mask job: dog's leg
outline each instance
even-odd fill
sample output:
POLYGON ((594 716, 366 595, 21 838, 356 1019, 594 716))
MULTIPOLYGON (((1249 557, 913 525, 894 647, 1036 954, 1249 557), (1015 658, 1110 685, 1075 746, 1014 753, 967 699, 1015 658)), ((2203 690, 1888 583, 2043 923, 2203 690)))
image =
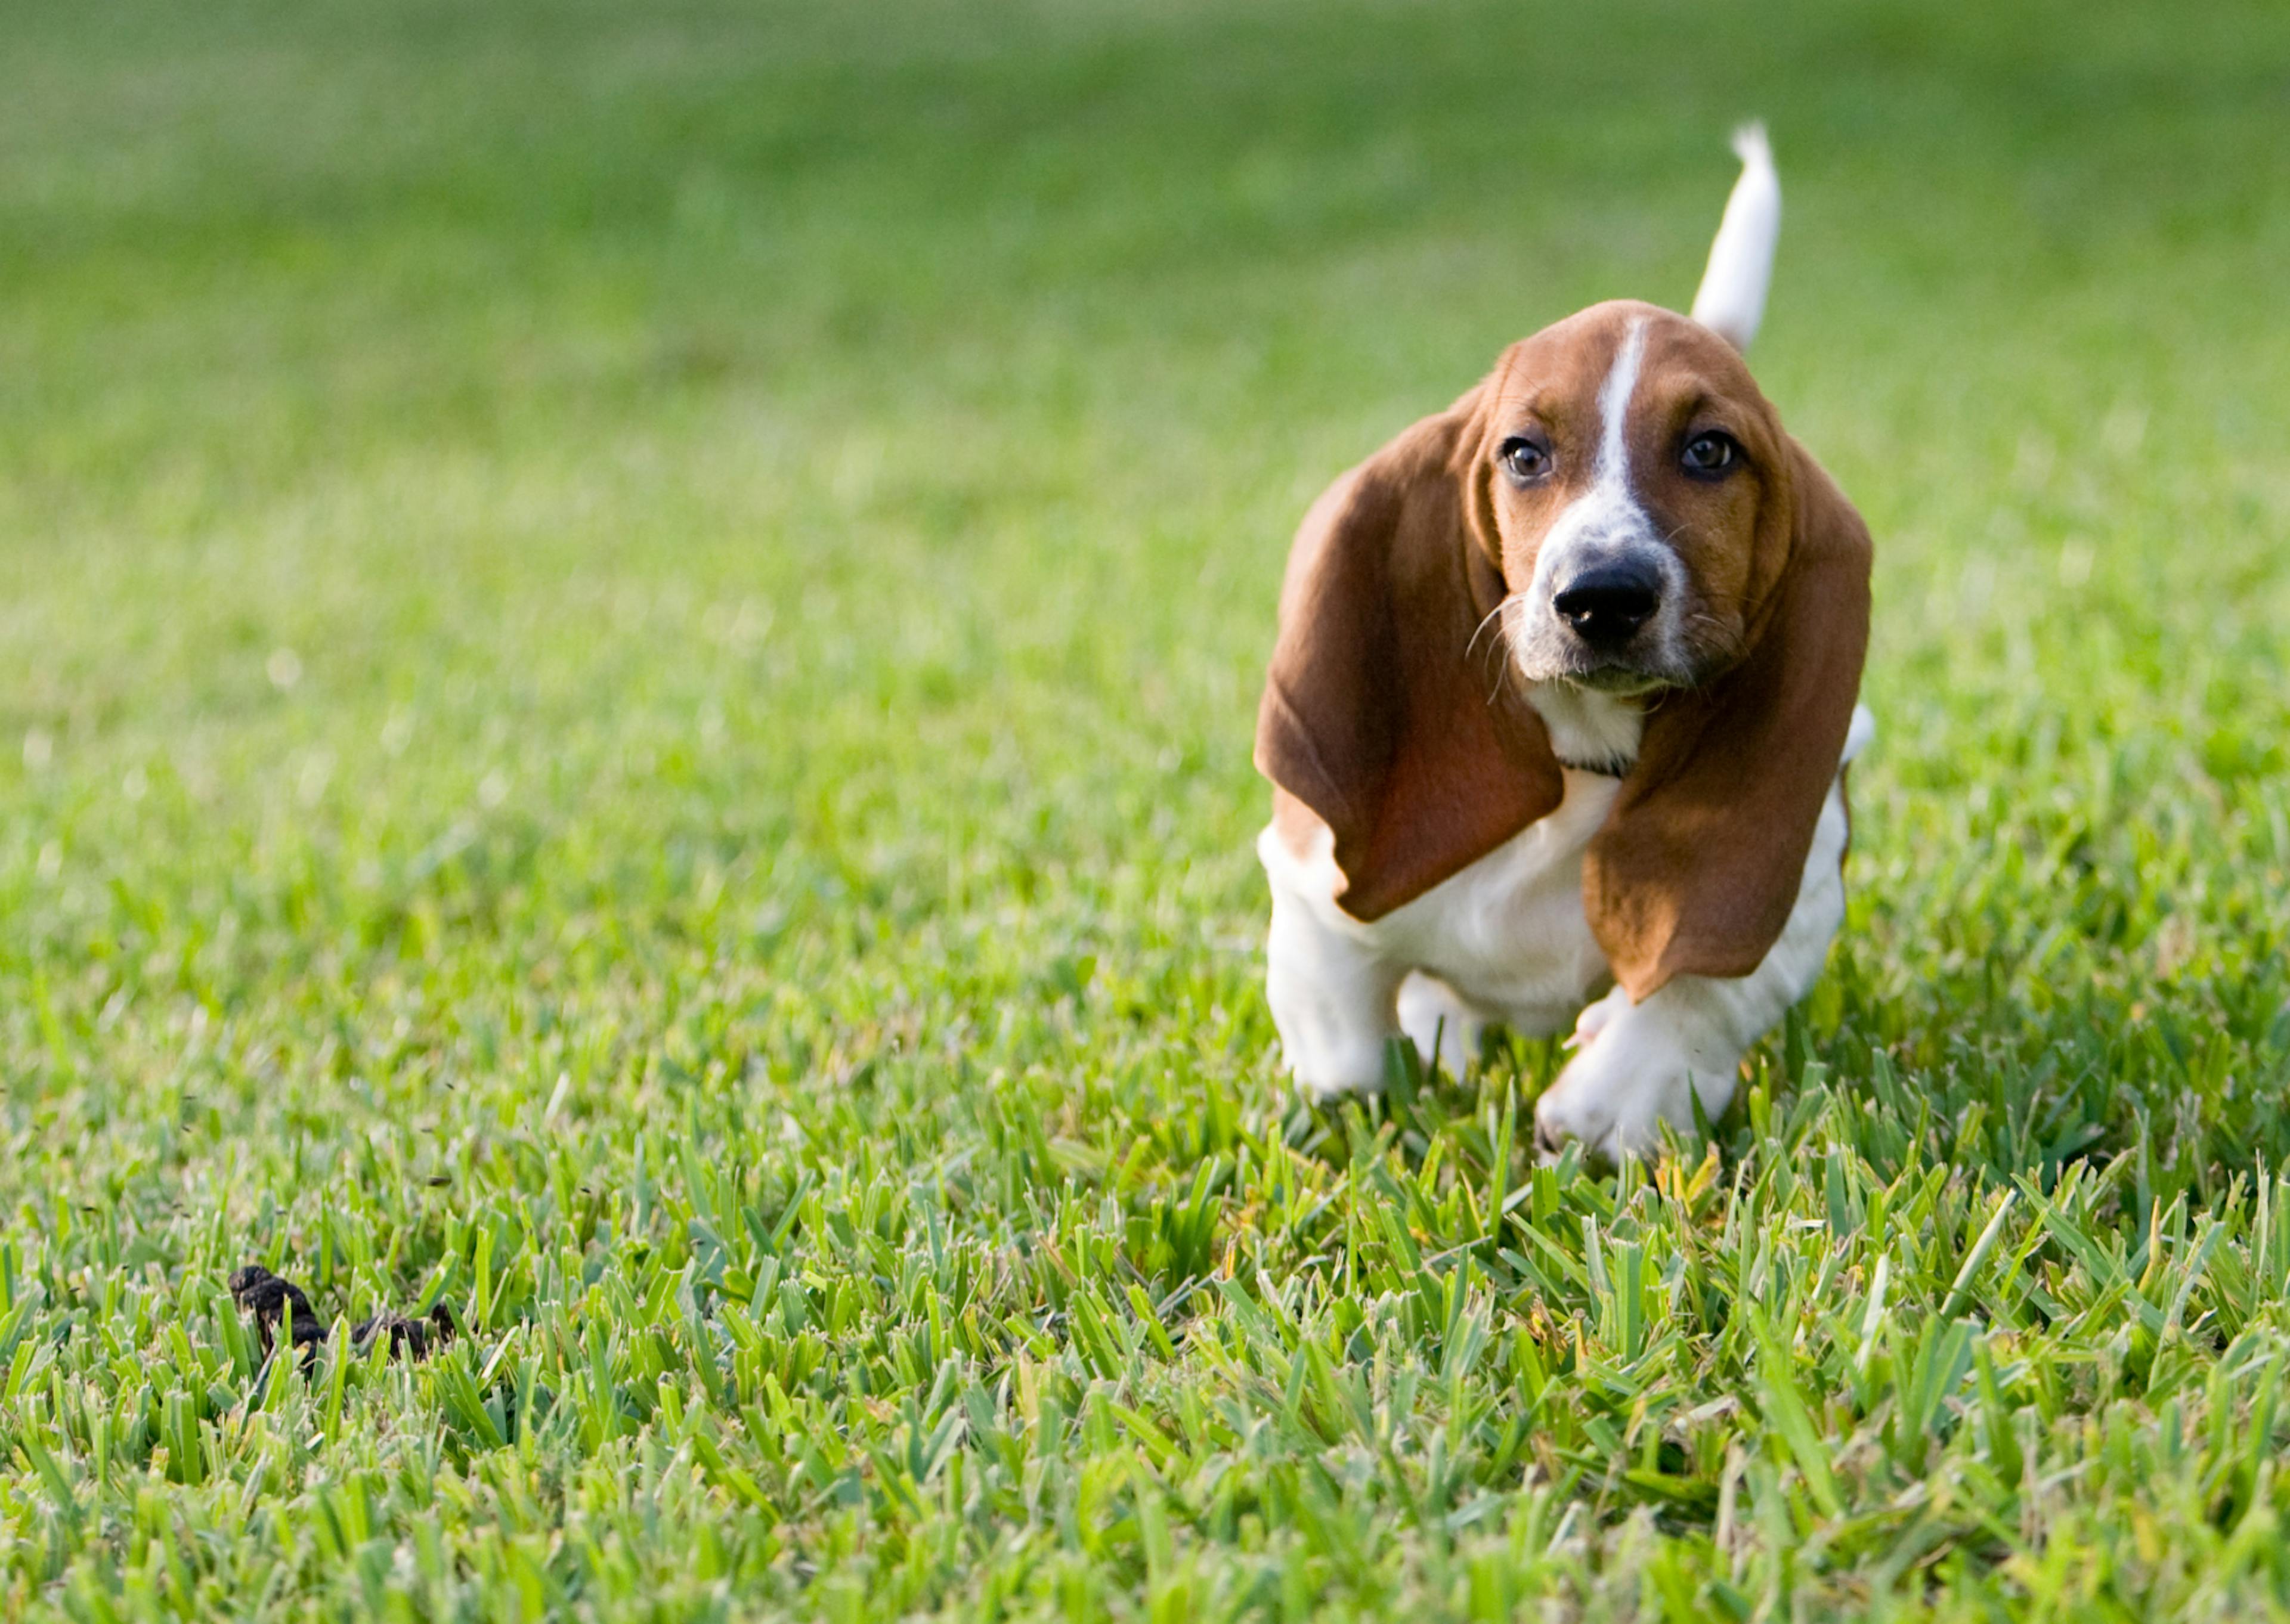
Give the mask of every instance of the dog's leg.
POLYGON ((1648 1153, 1658 1144, 1661 1123, 1690 1132, 1697 1096, 1707 1116, 1715 1119, 1731 1101, 1742 1056, 1817 980, 1845 912, 1841 863, 1847 828, 1841 787, 1833 785, 1822 811, 1795 905, 1782 934, 1755 972, 1735 980, 1680 976, 1635 1005, 1620 988, 1582 1011, 1575 1032, 1576 1054, 1536 1106, 1537 1140, 1547 1152, 1573 1139, 1609 1159, 1648 1153))
POLYGON ((1406 966, 1387 963, 1368 942, 1323 915, 1334 911, 1332 900, 1307 893, 1315 876, 1282 849, 1269 829, 1260 844, 1274 900, 1268 946, 1267 996, 1281 1041, 1284 1060, 1302 1095, 1316 1105, 1348 1093, 1373 1093, 1383 1087, 1385 1044, 1399 1033, 1395 999, 1406 966))

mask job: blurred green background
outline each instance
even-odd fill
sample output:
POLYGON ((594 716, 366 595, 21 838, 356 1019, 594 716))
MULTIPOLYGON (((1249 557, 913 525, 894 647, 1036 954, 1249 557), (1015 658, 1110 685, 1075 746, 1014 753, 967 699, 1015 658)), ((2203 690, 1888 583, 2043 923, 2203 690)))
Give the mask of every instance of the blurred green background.
MULTIPOLYGON (((1894 1302, 2011 1348, 2101 1268, 2018 1205, 1999 1236, 2053 1309, 1955 1278, 2001 1191, 2091 1174, 2104 1192, 2070 1228, 2143 1276, 2171 1224, 2244 1256, 2254 1325, 2285 1313, 2247 1189, 2290 1146, 2286 1122, 2290 363, 2290 12, 2278 6, 1488 4, 12 4, 0 68, 0 1591, 20 1606, 412 1612, 957 1606, 1137 1607, 1174 1572, 1237 1607, 1476 1605, 1453 1541, 1527 1512, 1407 1519, 1421 1436, 1335 1476, 1335 1533, 1267 1508, 1255 1541, 1203 1511, 1095 1510, 1078 1477, 933 1516, 947 1471, 774 1464, 781 1431, 849 1436, 957 1412, 970 1486, 1081 1446, 1010 1373, 1073 1386, 1052 1410, 1256 1402, 1201 1346, 1261 1280, 1313 1284, 1344 1370, 1392 1261, 1369 1207, 1397 1212, 1494 1329, 1565 1344, 1566 1270, 1539 1284, 1490 1240, 1461 1277, 1436 1217, 1459 1188, 1548 1186, 1524 1209, 1574 1265, 1671 1203, 1640 1180, 1528 1171, 1493 1124, 1549 1078, 1550 1052, 1525 1044, 1387 1117, 1313 1120, 1286 1104, 1261 1004, 1251 722, 1288 532, 1330 476, 1474 381, 1505 342, 1601 297, 1687 301, 1733 172, 1731 125, 1769 122, 1787 204, 1758 376, 1877 535, 1876 746, 1856 773, 1852 919, 1804 1021, 1755 1061, 1773 1116, 1720 1128, 1749 1225, 1842 1224, 1839 1188, 1945 1190, 1957 1248, 1893 1264, 1894 1302), (353 1369, 335 1405, 257 1372, 219 1281, 249 1256, 301 1278, 327 1316, 444 1295, 478 1324, 449 1370, 353 1369), (1050 1254, 1094 1237, 1179 1340, 1116 1382, 1082 1346, 1050 1254), (809 1306, 781 1317, 801 1425, 692 1372, 767 1268, 809 1306), (931 1318, 900 1268, 971 1247, 979 1331, 907 1370, 891 1350, 931 1318), (586 1430, 516 1434, 513 1373, 588 1398, 586 1430), (655 1501, 584 1548, 587 1485, 655 1501)), ((1745 1578, 1708 1495, 1648 1499, 1622 1475, 1679 1414, 1741 1389, 1745 1330, 1712 1310, 1608 1431, 1525 1404, 1524 1364, 1485 1370, 1486 1422, 1560 1441, 1557 1465, 1458 1432, 1454 1496, 1535 1494, 1560 1556, 1490 1557, 1517 1591, 1621 1607, 1671 1540, 1686 1596, 1867 1597, 1901 1528, 1745 1578)), ((1910 1595, 1936 1562, 2025 1604, 2037 1511, 1997 1499, 1887 1572, 1910 1595)), ((1729 1445, 1813 1477, 1758 1403, 1650 1469, 1718 1475, 1729 1445)), ((1808 1305, 1798 1333, 1816 1431, 1845 1443, 1884 1397, 1846 1396, 1808 1305)), ((2143 1516, 2191 1551, 2232 1530, 2090 1479, 2097 1549, 2143 1516)), ((1920 1452, 1814 1500, 1807 1538, 1937 1473, 1920 1452)), ((1799 1284, 1861 1306, 1873 1262, 1822 1230, 1799 1284)), ((2037 1433, 2108 1413, 2104 1382, 2026 1400, 2037 1433)), ((2118 1298, 2047 1357, 2104 1366, 2127 1322, 2118 1298)), ((2218 1397, 2206 1354, 2185 1401, 2247 1444, 2251 1396, 2218 1397)), ((1221 1472, 1276 1504, 1275 1468, 1238 1447, 1221 1472)), ((1376 1356, 1440 1369, 1437 1324, 1376 1356)))

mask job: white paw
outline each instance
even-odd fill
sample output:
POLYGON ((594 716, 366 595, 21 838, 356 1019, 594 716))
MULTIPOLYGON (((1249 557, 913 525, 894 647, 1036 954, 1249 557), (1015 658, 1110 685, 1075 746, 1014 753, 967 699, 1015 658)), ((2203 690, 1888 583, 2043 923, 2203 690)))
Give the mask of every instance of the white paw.
POLYGON ((1683 1134, 1693 1132, 1697 1092, 1706 1116, 1714 1118, 1726 1108, 1734 1088, 1733 1069, 1713 1060, 1698 1066, 1687 1048, 1647 1006, 1607 1009, 1584 1037, 1583 1024, 1610 999, 1587 1009, 1575 1034, 1579 1051, 1535 1107, 1537 1142, 1547 1156, 1555 1156, 1569 1140, 1581 1142, 1593 1156, 1613 1162, 1649 1155, 1658 1148, 1663 1123, 1683 1134))
POLYGON ((1428 1068, 1435 1067, 1460 1078, 1469 1065, 1478 1057, 1486 1020, 1444 981, 1419 972, 1411 973, 1399 988, 1397 1008, 1399 1023, 1428 1068))
POLYGON ((1293 1078, 1296 1093, 1304 1103, 1315 1108, 1329 1107, 1347 1099, 1367 1099, 1381 1095, 1383 1087, 1381 1072, 1373 1082, 1357 1076, 1308 1076, 1300 1072, 1293 1078))
POLYGON ((1628 995, 1618 987, 1606 996, 1584 1007, 1578 1014, 1573 1033, 1565 1041, 1565 1047, 1578 1051, 1587 1049, 1609 1025, 1620 1011, 1629 1007, 1628 995))
POLYGON ((1291 1045, 1284 1039, 1284 1055, 1299 1097, 1313 1106, 1325 1106, 1348 1097, 1376 1095, 1382 1092, 1385 1081, 1383 1044, 1357 1041, 1316 1042, 1309 1040, 1291 1045))

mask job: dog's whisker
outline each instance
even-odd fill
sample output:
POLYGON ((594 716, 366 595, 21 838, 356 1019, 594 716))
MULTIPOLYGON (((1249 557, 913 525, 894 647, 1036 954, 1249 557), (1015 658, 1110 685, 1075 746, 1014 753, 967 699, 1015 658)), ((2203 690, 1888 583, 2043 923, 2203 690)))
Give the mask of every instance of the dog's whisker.
MULTIPOLYGON (((1517 676, 1517 641, 1514 624, 1524 601, 1514 594, 1501 601, 1487 619, 1500 617, 1496 628, 1496 642, 1501 655, 1485 703, 1491 708, 1507 684, 1517 676)), ((1484 619, 1481 625, 1483 630, 1486 622, 1484 619)))
MULTIPOLYGON (((1466 646, 1465 658, 1469 659, 1476 649, 1479 640, 1485 631, 1490 621, 1494 621, 1504 615, 1513 599, 1508 596, 1501 601, 1481 619, 1466 646)), ((1499 628, 1499 637, 1503 634, 1499 628)))

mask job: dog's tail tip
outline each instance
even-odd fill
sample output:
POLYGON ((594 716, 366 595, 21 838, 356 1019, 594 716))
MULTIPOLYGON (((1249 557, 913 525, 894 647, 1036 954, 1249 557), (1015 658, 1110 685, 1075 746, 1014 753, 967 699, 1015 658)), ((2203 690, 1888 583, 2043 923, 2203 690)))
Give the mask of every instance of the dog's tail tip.
POLYGON ((1761 120, 1752 120, 1735 127, 1730 140, 1731 148, 1747 169, 1761 169, 1769 172, 1773 170, 1772 148, 1766 126, 1761 120))
POLYGON ((1766 128, 1760 121, 1737 127, 1731 143, 1743 167, 1727 202, 1691 313, 1693 319, 1720 334, 1739 349, 1746 351, 1760 325, 1768 292, 1781 218, 1780 186, 1766 128))

